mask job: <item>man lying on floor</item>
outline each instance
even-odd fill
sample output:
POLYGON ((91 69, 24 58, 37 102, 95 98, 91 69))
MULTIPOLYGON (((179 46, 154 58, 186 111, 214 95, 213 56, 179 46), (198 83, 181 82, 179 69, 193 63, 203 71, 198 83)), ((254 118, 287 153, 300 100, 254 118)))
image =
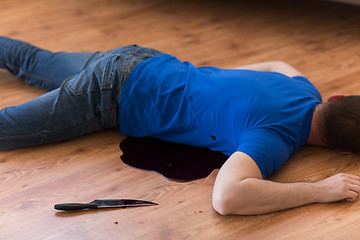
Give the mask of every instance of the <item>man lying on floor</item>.
POLYGON ((245 66, 240 69, 221 69, 213 67, 194 67, 190 62, 182 62, 174 57, 155 50, 132 45, 105 52, 85 53, 53 53, 20 41, 0 37, 0 67, 5 68, 17 76, 23 78, 29 83, 51 91, 46 94, 22 105, 2 109, 0 113, 0 151, 66 140, 106 128, 118 127, 124 136, 143 137, 153 137, 171 142, 206 148, 215 151, 220 151, 229 157, 218 173, 213 192, 213 207, 221 214, 239 214, 244 215, 261 214, 317 202, 331 202, 341 200, 356 201, 360 190, 360 179, 355 175, 339 174, 317 182, 279 183, 265 180, 274 173, 304 144, 326 146, 344 151, 358 151, 360 147, 360 96, 333 95, 324 105, 318 91, 301 73, 283 62, 268 62, 245 66))

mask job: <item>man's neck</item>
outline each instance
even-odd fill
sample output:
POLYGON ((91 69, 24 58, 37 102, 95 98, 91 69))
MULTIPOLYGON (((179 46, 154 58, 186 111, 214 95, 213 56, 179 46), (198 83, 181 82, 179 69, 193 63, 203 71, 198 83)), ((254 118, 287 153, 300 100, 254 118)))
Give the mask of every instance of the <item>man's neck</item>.
POLYGON ((310 134, 308 139, 307 144, 311 145, 320 146, 326 146, 326 145, 322 140, 318 126, 319 117, 319 113, 320 109, 322 106, 322 104, 319 104, 315 109, 312 120, 310 134))

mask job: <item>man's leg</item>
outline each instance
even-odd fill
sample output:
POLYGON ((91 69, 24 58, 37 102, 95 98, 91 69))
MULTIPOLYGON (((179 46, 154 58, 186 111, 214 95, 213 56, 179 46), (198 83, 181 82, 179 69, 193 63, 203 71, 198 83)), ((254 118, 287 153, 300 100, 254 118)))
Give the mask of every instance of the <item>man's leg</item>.
POLYGON ((0 68, 5 68, 18 77, 24 78, 28 83, 47 90, 53 90, 57 88, 68 78, 79 73, 83 70, 90 64, 96 61, 105 54, 101 52, 91 53, 71 53, 61 52, 55 53, 45 50, 24 42, 4 37, 0 37, 0 68))
POLYGON ((107 128, 118 127, 119 103, 120 95, 123 84, 136 65, 152 56, 162 54, 162 53, 156 50, 139 47, 135 45, 128 46, 101 53, 96 53, 92 59, 96 58, 97 60, 89 60, 86 64, 86 68, 78 74, 68 78, 62 82, 60 87, 44 95, 29 102, 16 107, 3 108, 0 112, 0 150, 6 150, 49 143, 53 142, 66 140, 92 132, 107 128))
POLYGON ((118 101, 120 90, 119 78, 114 74, 116 67, 114 63, 116 57, 109 57, 95 63, 83 71, 79 74, 69 78, 58 88, 31 101, 16 107, 11 107, 5 108, 0 111, 0 150, 6 150, 66 140, 105 128, 116 127, 118 120, 118 101), (103 74, 108 72, 108 76, 103 74))

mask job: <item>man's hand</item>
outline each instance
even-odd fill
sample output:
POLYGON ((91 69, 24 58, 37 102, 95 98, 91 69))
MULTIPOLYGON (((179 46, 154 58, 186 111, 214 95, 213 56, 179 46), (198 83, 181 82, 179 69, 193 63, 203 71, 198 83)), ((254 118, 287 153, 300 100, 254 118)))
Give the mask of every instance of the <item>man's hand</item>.
POLYGON ((358 199, 360 191, 360 177, 353 175, 341 173, 327 178, 318 182, 314 183, 319 190, 320 195, 319 198, 319 202, 332 202, 341 200, 354 201, 358 199))

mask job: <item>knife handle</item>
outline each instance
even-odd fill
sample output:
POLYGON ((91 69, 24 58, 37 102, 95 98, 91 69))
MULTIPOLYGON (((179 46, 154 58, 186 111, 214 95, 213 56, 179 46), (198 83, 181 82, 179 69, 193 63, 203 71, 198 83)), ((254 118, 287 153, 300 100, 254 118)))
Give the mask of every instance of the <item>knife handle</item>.
POLYGON ((90 204, 73 203, 65 203, 63 204, 56 204, 54 207, 55 209, 60 210, 76 210, 89 209, 96 209, 99 207, 95 204, 89 203, 90 204))

